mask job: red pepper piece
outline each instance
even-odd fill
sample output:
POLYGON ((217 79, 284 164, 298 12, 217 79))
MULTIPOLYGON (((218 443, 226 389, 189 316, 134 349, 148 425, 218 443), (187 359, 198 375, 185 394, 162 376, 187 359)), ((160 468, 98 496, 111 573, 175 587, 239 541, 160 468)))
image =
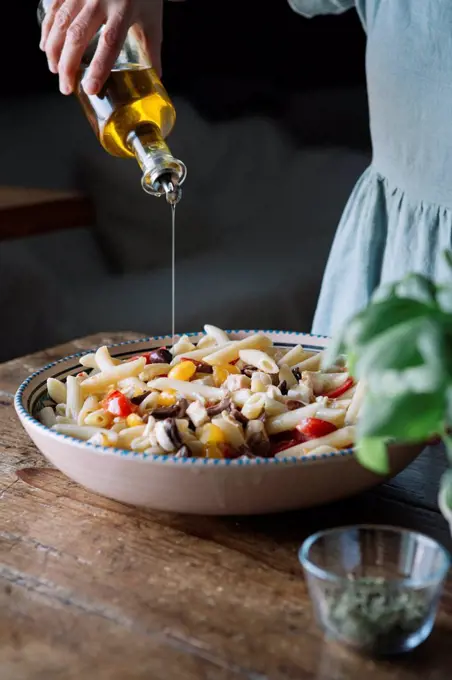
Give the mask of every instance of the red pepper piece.
POLYGON ((299 440, 295 439, 289 439, 291 440, 282 441, 272 447, 272 455, 274 456, 279 453, 283 451, 293 447, 299 444, 300 442, 299 440))
POLYGON ((280 452, 297 445, 303 442, 307 439, 305 435, 296 429, 281 433, 272 437, 272 455, 275 455, 280 452))
POLYGON ((235 459, 239 458, 242 454, 231 446, 232 445, 226 444, 219 444, 219 447, 221 451, 224 458, 227 459, 235 459))
POLYGON ((102 402, 102 408, 113 415, 121 418, 125 418, 129 415, 137 410, 137 408, 123 393, 118 390, 112 390, 102 402))
POLYGON ((304 419, 296 429, 307 439, 316 439, 327 435, 337 430, 337 427, 333 424, 327 421, 314 417, 304 419))
POLYGON ((343 385, 329 392, 325 396, 331 399, 335 399, 339 397, 349 390, 350 388, 354 386, 354 379, 350 376, 344 383, 343 385))

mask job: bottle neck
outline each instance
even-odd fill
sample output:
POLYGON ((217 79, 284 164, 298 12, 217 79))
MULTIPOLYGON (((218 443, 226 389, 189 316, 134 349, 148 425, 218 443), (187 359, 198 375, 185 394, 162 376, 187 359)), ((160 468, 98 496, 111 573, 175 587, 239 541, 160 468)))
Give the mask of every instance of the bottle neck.
POLYGON ((142 129, 129 133, 128 142, 131 149, 135 154, 137 160, 143 172, 142 181, 142 187, 146 192, 156 196, 165 195, 169 203, 176 204, 181 198, 181 187, 186 175, 186 166, 179 160, 174 158, 169 148, 157 128, 153 124, 142 129))

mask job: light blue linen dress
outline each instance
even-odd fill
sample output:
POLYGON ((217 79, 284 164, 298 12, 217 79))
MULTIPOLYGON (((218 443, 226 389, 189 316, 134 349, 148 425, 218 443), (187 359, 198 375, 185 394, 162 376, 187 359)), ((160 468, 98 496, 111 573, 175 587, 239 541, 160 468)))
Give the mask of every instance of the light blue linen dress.
POLYGON ((325 273, 313 327, 313 333, 331 335, 350 316, 366 305, 377 285, 398 279, 409 271, 420 272, 442 281, 449 276, 441 253, 452 244, 452 0, 289 0, 293 9, 306 16, 342 12, 355 6, 367 34, 366 65, 373 153, 372 163, 358 182, 346 207, 337 231, 325 273))

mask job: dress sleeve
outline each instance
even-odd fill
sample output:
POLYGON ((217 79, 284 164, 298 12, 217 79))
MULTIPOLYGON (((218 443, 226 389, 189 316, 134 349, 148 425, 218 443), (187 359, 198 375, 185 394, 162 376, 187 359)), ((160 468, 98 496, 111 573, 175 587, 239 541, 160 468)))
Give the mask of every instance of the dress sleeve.
POLYGON ((308 18, 318 15, 335 14, 340 14, 350 9, 355 6, 355 0, 287 0, 294 11, 308 18))

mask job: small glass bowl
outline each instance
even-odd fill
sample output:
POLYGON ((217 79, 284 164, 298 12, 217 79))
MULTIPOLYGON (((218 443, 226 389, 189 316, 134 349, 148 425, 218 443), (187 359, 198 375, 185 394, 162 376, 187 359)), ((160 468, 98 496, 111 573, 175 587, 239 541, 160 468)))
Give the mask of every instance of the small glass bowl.
POLYGON ((403 529, 370 525, 359 525, 318 532, 304 541, 299 553, 317 619, 327 636, 367 653, 378 656, 398 654, 415 648, 429 636, 434 624, 444 581, 450 565, 450 556, 440 544, 423 534, 403 529))

